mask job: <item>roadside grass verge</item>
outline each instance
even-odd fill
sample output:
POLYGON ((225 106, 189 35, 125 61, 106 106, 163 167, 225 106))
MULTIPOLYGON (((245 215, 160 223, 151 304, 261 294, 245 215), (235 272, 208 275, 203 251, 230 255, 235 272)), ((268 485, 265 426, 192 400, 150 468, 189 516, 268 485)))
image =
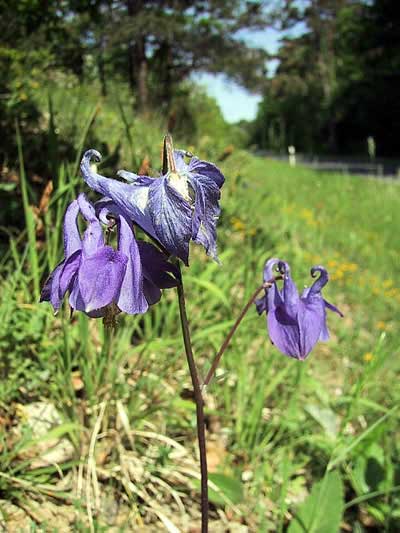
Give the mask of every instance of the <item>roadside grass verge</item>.
MULTIPOLYGON (((399 526, 398 406, 400 267, 398 258, 400 215, 399 185, 351 176, 318 173, 259 158, 237 150, 222 165, 227 178, 223 191, 219 239, 221 266, 210 261, 197 246, 193 246, 191 266, 184 274, 195 351, 203 373, 244 302, 261 279, 264 260, 275 255, 289 262, 298 288, 311 283, 310 266, 323 264, 332 278, 323 295, 343 311, 344 319, 329 315, 330 343, 320 343, 304 364, 284 357, 268 341, 264 318, 250 311, 223 359, 217 379, 208 387, 207 408, 213 527, 238 521, 257 531, 295 531, 305 523, 309 531, 335 531, 337 522, 365 528, 373 526, 394 532, 399 526), (332 513, 329 529, 321 529, 324 518, 317 508, 332 513)), ((27 230, 11 239, 9 251, 1 258, 0 360, 0 501, 9 500, 27 512, 30 520, 44 526, 51 518, 39 514, 34 504, 50 508, 54 515, 69 508, 68 526, 82 531, 115 525, 132 530, 151 524, 186 531, 198 521, 199 488, 195 437, 195 414, 180 336, 175 291, 166 291, 161 302, 144 316, 119 318, 120 327, 109 355, 102 349, 103 330, 101 322, 77 315, 70 318, 66 308, 55 318, 48 304, 37 304, 37 288, 61 257, 61 219, 67 203, 85 185, 75 172, 80 150, 88 146, 93 121, 89 112, 83 136, 76 142, 76 161, 60 166, 47 207, 39 212, 31 207, 39 202, 25 191, 23 197, 27 230), (58 465, 37 465, 43 449, 26 416, 26 407, 38 401, 55 405, 61 417, 49 440, 68 439, 74 451, 58 465), (107 516, 105 501, 114 509, 107 516)), ((150 146, 155 159, 161 138, 156 137, 157 126, 144 141, 139 125, 125 131, 126 154, 132 142, 139 155, 150 146)), ((142 162, 131 154, 133 170, 142 162)))

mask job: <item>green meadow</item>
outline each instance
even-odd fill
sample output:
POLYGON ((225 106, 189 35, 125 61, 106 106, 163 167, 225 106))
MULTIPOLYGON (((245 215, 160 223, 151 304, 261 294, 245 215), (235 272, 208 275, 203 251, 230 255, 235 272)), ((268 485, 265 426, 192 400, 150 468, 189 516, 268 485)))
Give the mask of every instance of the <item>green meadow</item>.
MULTIPOLYGON (((323 264, 331 275, 323 296, 343 311, 344 319, 328 311, 330 342, 319 343, 304 363, 282 356, 268 340, 265 318, 251 308, 223 358, 215 380, 210 383, 205 400, 210 478, 210 531, 316 533, 392 531, 400 530, 399 396, 400 240, 400 184, 394 181, 317 172, 258 157, 236 148, 225 150, 230 141, 221 121, 212 133, 205 108, 190 140, 175 138, 175 145, 218 164, 226 175, 218 233, 220 265, 210 260, 196 244, 191 249, 191 265, 183 272, 194 351, 203 376, 245 302, 262 280, 263 265, 270 256, 287 260, 298 288, 311 284, 310 267, 323 264)), ((0 258, 0 529, 18 507, 15 530, 32 531, 197 531, 200 514, 200 490, 194 405, 180 330, 176 289, 165 290, 162 300, 143 316, 121 316, 111 345, 103 344, 103 323, 80 314, 71 315, 67 306, 55 317, 49 304, 38 302, 41 284, 62 257, 62 218, 67 204, 82 190, 93 198, 77 171, 83 149, 108 147, 98 171, 112 177, 114 153, 118 152, 122 166, 136 172, 146 156, 151 168, 159 169, 163 121, 136 119, 123 97, 99 101, 91 95, 53 90, 52 99, 39 102, 47 111, 49 146, 56 146, 60 137, 70 139, 69 163, 54 160, 53 190, 41 200, 24 173, 24 139, 19 139, 20 179, 8 193, 8 209, 25 221, 21 231, 0 230, 9 234, 9 245, 0 258), (32 403, 57 412, 42 432, 30 415, 32 403)))

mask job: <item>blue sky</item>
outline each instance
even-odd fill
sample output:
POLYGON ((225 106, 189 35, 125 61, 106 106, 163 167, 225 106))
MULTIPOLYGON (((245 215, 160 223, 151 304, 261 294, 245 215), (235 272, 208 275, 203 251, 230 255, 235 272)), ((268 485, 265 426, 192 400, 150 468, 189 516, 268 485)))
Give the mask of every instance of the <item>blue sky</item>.
MULTIPOLYGON (((206 88, 209 95, 215 97, 220 107, 225 118, 229 122, 236 122, 242 119, 251 120, 256 116, 258 103, 261 101, 261 95, 252 94, 247 91, 238 85, 228 80, 222 75, 213 75, 205 73, 203 74, 197 74, 192 78, 206 88)), ((278 49, 281 33, 269 28, 263 31, 242 31, 240 37, 246 40, 249 45, 266 49, 268 52, 273 53, 278 49)), ((271 61, 268 65, 269 72, 273 72, 276 65, 275 61, 271 61)))

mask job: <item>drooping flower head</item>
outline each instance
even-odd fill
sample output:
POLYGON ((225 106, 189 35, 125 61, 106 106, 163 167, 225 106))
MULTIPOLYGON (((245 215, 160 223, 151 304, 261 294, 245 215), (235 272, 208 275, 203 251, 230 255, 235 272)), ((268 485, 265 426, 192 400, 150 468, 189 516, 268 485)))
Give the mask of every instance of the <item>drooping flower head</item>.
POLYGON ((312 286, 303 290, 300 296, 291 277, 289 264, 279 259, 273 258, 266 262, 264 270, 264 281, 273 283, 271 287, 266 290, 265 296, 255 302, 259 314, 266 312, 268 330, 271 341, 280 351, 289 356, 301 360, 305 359, 319 340, 324 341, 329 340, 329 334, 326 322, 326 308, 342 316, 341 312, 322 297, 321 291, 328 281, 328 274, 324 266, 315 266, 311 268, 311 276, 315 277, 319 272, 319 276, 314 282, 312 286), (283 277, 283 288, 279 289, 274 278, 274 270, 275 266, 283 277))
POLYGON ((68 206, 64 220, 64 259, 49 276, 42 290, 41 301, 50 301, 55 310, 59 309, 65 294, 69 291, 69 302, 72 309, 83 311, 92 317, 104 316, 111 305, 116 312, 122 311, 131 314, 144 313, 150 305, 158 301, 162 295, 160 289, 176 286, 176 279, 169 274, 179 275, 175 266, 169 263, 163 254, 151 244, 136 240, 131 224, 124 216, 112 213, 103 206, 97 214, 93 205, 82 194, 68 206), (110 227, 110 215, 111 225, 116 224, 118 237, 117 250, 105 242, 104 229, 110 227), (82 237, 78 227, 78 217, 79 213, 88 225, 82 237))
POLYGON ((138 175, 125 171, 119 171, 118 175, 129 183, 125 183, 104 177, 93 171, 90 164, 92 160, 98 162, 102 159, 100 153, 94 150, 89 150, 84 154, 81 164, 82 175, 89 187, 103 195, 114 204, 117 209, 160 243, 168 253, 179 258, 187 265, 189 258, 189 240, 202 244, 210 256, 217 260, 216 241, 216 225, 220 211, 219 204, 220 190, 224 182, 224 177, 218 168, 211 163, 201 160, 183 151, 173 150, 171 138, 166 136, 164 153, 167 153, 167 160, 161 175, 154 178, 138 175), (189 163, 185 161, 186 156, 190 158, 189 163))

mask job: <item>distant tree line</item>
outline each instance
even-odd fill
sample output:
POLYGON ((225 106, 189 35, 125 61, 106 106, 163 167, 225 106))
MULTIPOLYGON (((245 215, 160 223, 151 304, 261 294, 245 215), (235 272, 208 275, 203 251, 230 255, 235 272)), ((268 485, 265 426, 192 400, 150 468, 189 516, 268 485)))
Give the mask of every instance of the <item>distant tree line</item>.
POLYGON ((288 145, 294 145, 296 149, 310 153, 328 152, 333 153, 367 154, 367 137, 373 137, 377 148, 377 156, 398 156, 400 145, 400 12, 397 0, 306 0, 291 12, 291 25, 301 22, 304 30, 298 37, 284 38, 276 57, 279 61, 276 73, 267 81, 262 102, 252 132, 252 140, 260 147, 286 152, 288 145))
POLYGON ((107 95, 116 82, 129 85, 136 112, 146 114, 155 110, 166 119, 166 127, 174 127, 186 137, 193 122, 193 99, 198 92, 191 81, 191 75, 196 72, 221 73, 252 91, 262 91, 265 82, 267 53, 264 49, 252 47, 241 37, 244 30, 260 30, 274 24, 287 0, 235 0, 228 2, 221 0, 28 0, 12 1, 0 0, 0 128, 9 134, 0 138, 0 164, 15 165, 17 154, 15 139, 15 120, 19 122, 31 170, 46 175, 46 145, 49 139, 38 106, 38 93, 43 101, 49 83, 66 83, 62 75, 71 76, 81 85, 100 84, 102 95, 107 95))
POLYGON ((0 109, 3 120, 22 116, 28 120, 34 120, 34 110, 26 104, 29 99, 32 80, 36 80, 38 72, 50 74, 59 68, 72 73, 83 82, 99 79, 104 95, 108 90, 109 80, 119 79, 128 82, 135 97, 135 104, 140 113, 156 107, 167 108, 182 84, 193 72, 200 71, 225 74, 251 90, 260 89, 264 80, 267 54, 264 50, 250 47, 239 36, 243 29, 263 29, 271 21, 271 9, 267 9, 267 2, 236 0, 229 2, 218 0, 31 0, 9 1, 0 0, 0 109), (13 96, 23 94, 22 102, 13 96))
POLYGON ((5 134, 0 140, 0 164, 15 158, 15 119, 19 121, 22 133, 31 151, 42 153, 48 139, 40 134, 42 121, 34 95, 40 79, 56 81, 58 72, 67 73, 83 84, 98 83, 105 96, 116 79, 130 86, 137 112, 146 114, 155 109, 171 119, 170 125, 178 124, 190 131, 190 118, 185 104, 194 93, 190 76, 195 72, 222 73, 246 88, 264 95, 257 118, 249 127, 252 143, 264 148, 284 151, 290 143, 307 152, 365 152, 367 136, 374 136, 378 155, 394 155, 398 149, 399 128, 400 56, 399 18, 396 0, 233 0, 229 2, 222 0, 32 0, 8 1, 0 0, 0 127, 5 134), (263 49, 250 46, 243 38, 243 31, 262 30, 271 27, 284 31, 296 26, 303 29, 300 36, 283 39, 276 58, 280 64, 272 77, 267 76, 266 65, 271 56, 263 49))

